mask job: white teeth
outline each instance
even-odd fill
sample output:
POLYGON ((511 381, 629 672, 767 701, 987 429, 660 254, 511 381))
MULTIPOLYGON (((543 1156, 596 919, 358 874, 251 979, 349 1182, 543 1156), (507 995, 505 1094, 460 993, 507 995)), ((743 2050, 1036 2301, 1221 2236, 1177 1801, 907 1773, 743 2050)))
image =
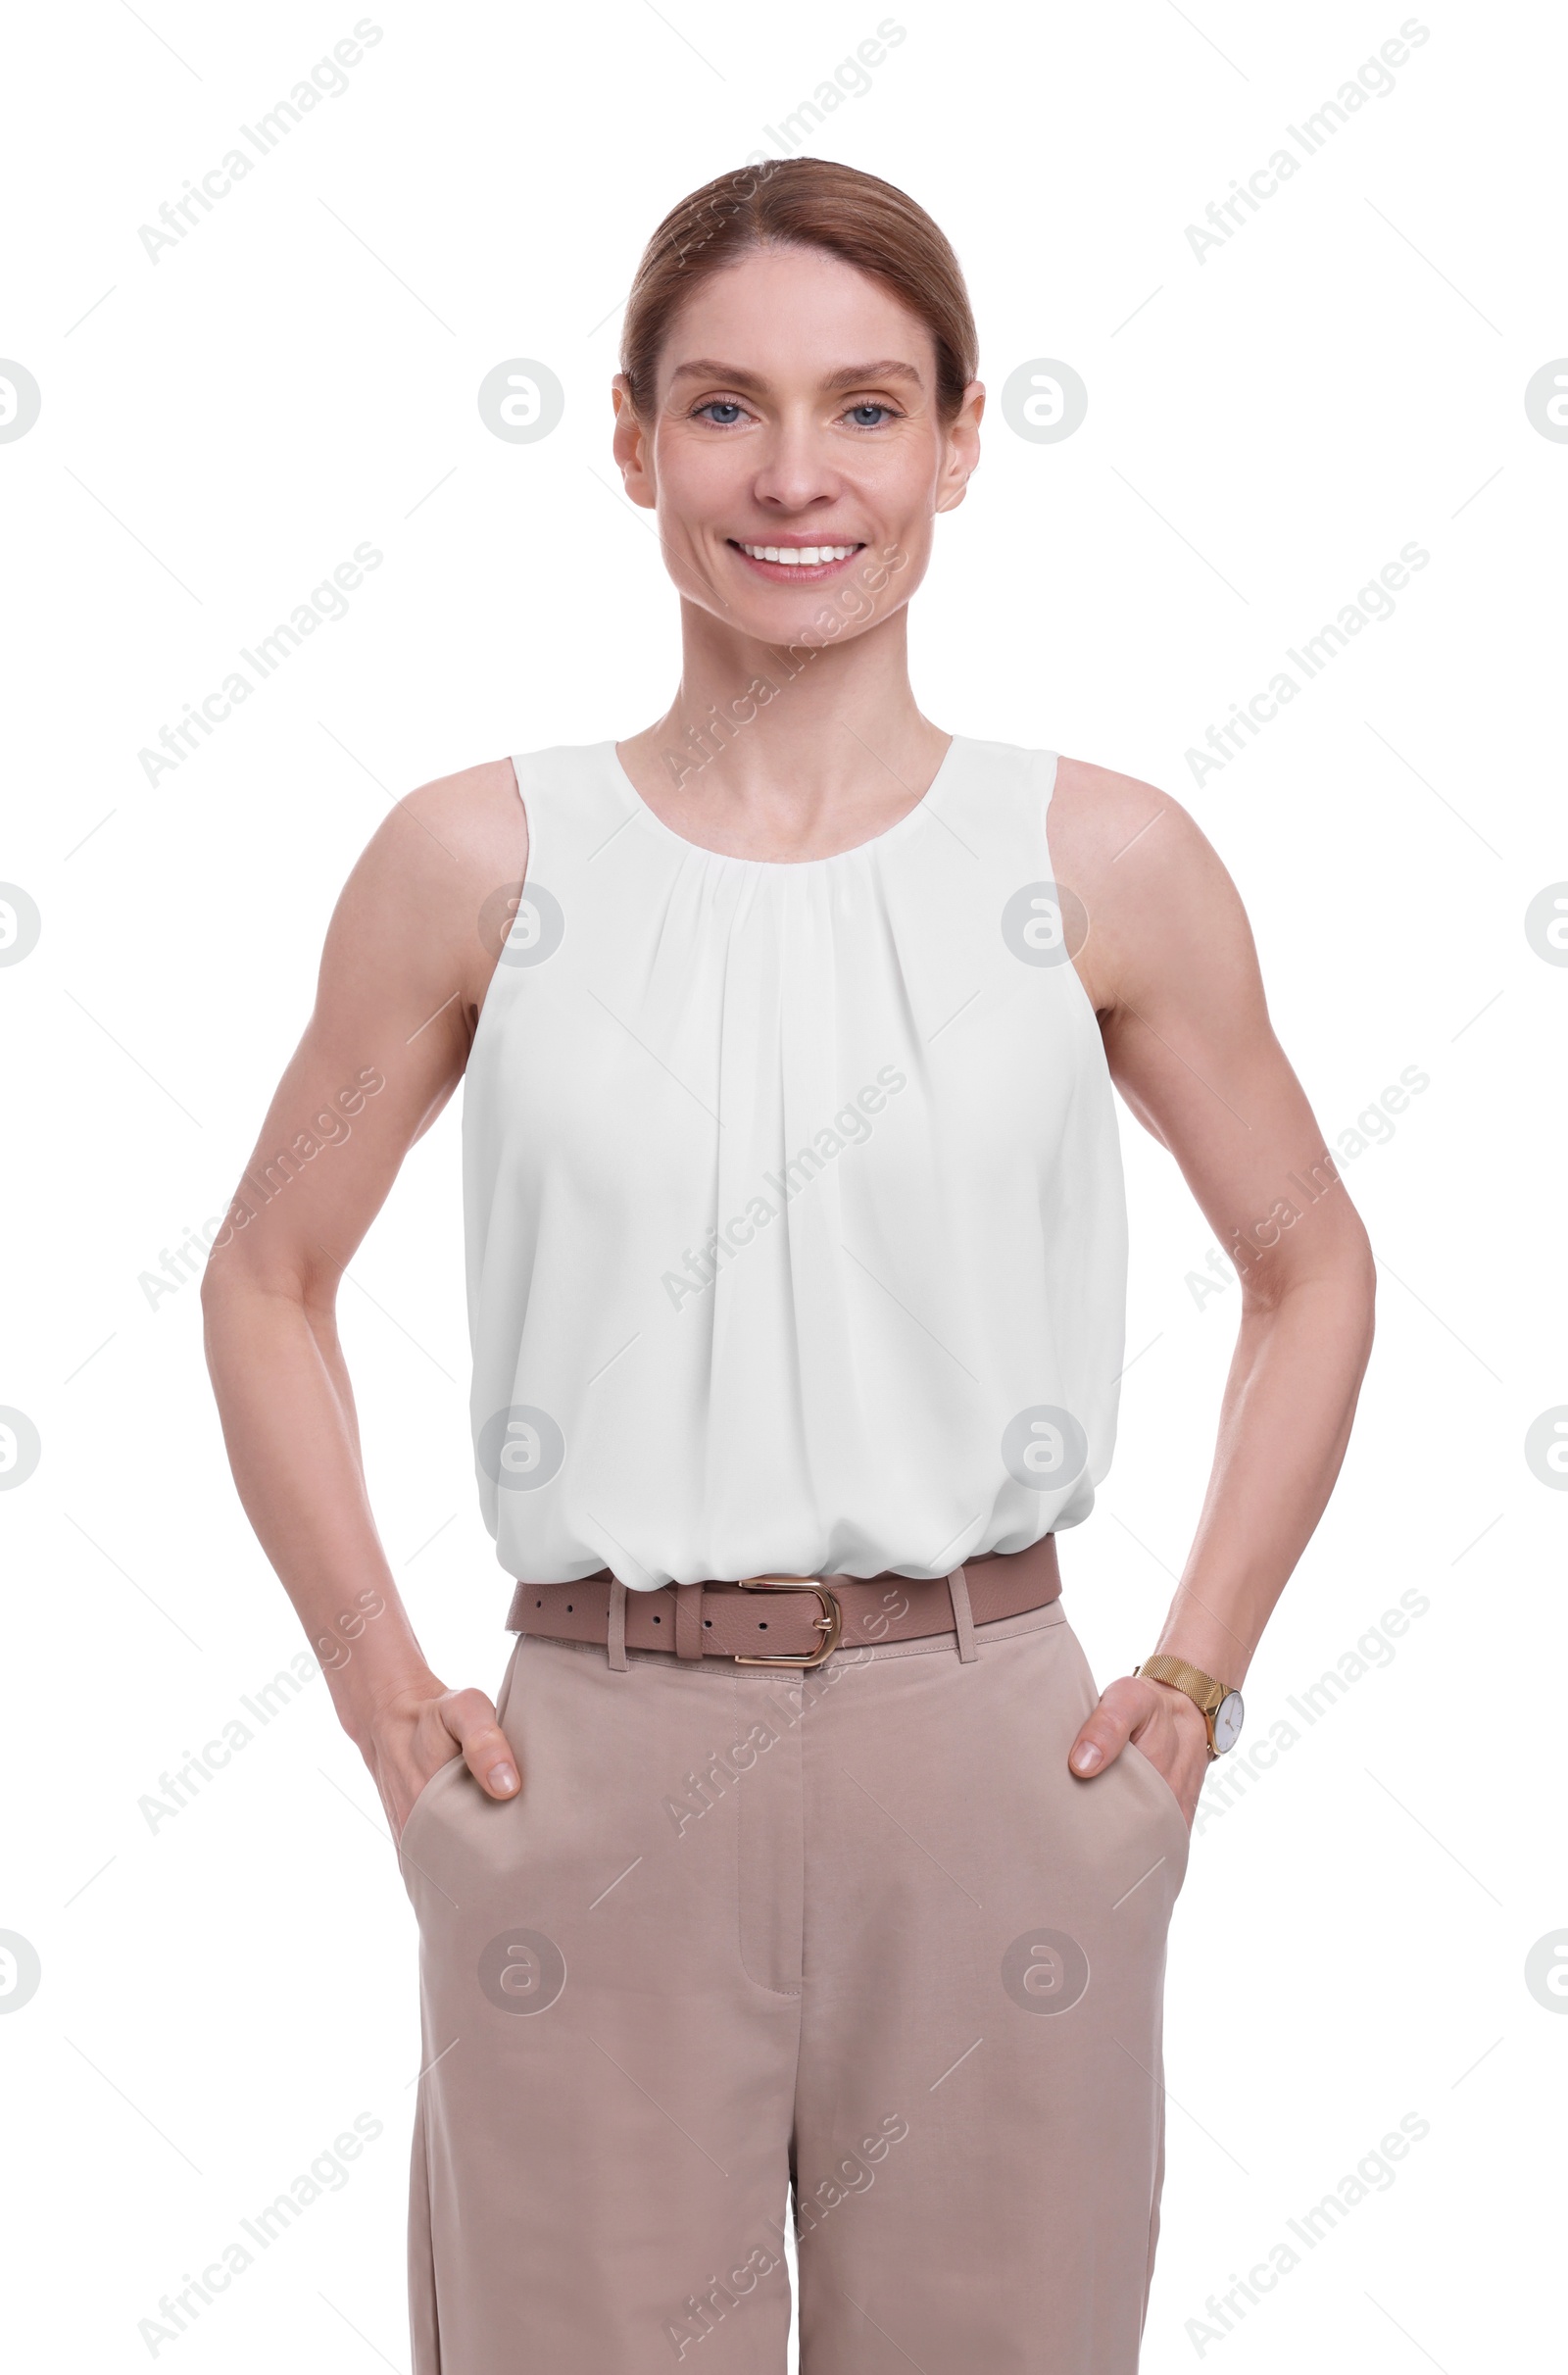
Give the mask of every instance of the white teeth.
POLYGON ((858 547, 853 544, 840 546, 776 547, 743 544, 742 549, 752 558, 793 566, 817 566, 849 558, 858 547))

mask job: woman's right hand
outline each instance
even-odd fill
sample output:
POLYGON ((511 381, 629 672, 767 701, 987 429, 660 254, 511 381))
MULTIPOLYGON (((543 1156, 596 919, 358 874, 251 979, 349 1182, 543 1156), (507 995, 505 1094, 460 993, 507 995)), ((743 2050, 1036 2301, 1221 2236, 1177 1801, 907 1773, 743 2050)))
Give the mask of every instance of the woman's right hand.
POLYGON ((493 1702, 476 1688, 449 1692, 432 1676, 428 1690, 410 1688, 389 1697, 378 1706, 361 1747, 381 1799, 395 1843, 399 1841, 410 1810, 425 1784, 441 1766, 461 1755, 487 1795, 502 1801, 517 1793, 520 1784, 513 1750, 500 1726, 493 1702))

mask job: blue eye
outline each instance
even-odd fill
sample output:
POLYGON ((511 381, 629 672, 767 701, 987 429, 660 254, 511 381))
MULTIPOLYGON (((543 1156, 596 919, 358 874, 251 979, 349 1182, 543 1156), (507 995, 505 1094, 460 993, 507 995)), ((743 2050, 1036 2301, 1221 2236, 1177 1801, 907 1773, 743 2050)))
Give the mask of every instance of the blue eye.
POLYGON ((881 425, 879 421, 865 419, 866 415, 877 415, 891 417, 891 408, 881 403, 869 402, 851 408, 848 416, 858 427, 872 428, 881 425))
POLYGON ((731 425, 741 416, 742 408, 736 400, 711 400, 707 404, 698 408, 696 417, 709 417, 718 414, 727 415, 727 419, 715 421, 715 425, 731 425))

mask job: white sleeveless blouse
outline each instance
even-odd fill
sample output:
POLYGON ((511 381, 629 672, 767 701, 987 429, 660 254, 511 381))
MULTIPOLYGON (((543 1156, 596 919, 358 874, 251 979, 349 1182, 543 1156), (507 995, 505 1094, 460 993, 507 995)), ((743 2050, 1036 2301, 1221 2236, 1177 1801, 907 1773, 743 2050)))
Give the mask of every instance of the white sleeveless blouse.
POLYGON ((464 1097, 464 1185, 476 1464, 483 1511, 509 1576, 548 1584, 610 1568, 631 1588, 767 1573, 944 1576, 967 1557, 1021 1549, 1087 1516, 1112 1455, 1124 1334, 1126 1217, 1114 1102, 1097 1018, 1069 957, 1045 833, 1056 764, 1052 754, 956 737, 923 802, 871 842, 824 860, 774 864, 703 851, 668 828, 638 796, 609 741, 515 758, 531 846, 520 903, 498 891, 482 924, 502 951, 478 1019, 464 1097))

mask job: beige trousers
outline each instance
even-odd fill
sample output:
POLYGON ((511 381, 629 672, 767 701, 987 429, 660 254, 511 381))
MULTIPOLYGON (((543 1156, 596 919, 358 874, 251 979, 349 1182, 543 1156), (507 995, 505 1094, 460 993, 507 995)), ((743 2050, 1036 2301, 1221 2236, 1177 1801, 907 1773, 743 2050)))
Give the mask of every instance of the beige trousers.
POLYGON ((501 1717, 523 1777, 518 1799, 490 1802, 457 1759, 425 1784, 400 1848, 421 1936, 423 2056, 412 2161, 411 2296, 414 2375, 649 2375, 676 2365, 710 2375, 784 2375, 790 2304, 783 2236, 793 2187, 804 2375, 1131 2375, 1148 2300, 1163 2156, 1160 2004, 1167 1921, 1187 1864, 1188 1829, 1169 1785, 1134 1747, 1089 1783, 1071 1778, 1066 1752, 1098 1693, 1060 1602, 975 1631, 976 1658, 960 1660, 954 1636, 844 1652, 806 1676, 637 1652, 614 1672, 604 1649, 520 1639, 503 1684, 501 1717))

